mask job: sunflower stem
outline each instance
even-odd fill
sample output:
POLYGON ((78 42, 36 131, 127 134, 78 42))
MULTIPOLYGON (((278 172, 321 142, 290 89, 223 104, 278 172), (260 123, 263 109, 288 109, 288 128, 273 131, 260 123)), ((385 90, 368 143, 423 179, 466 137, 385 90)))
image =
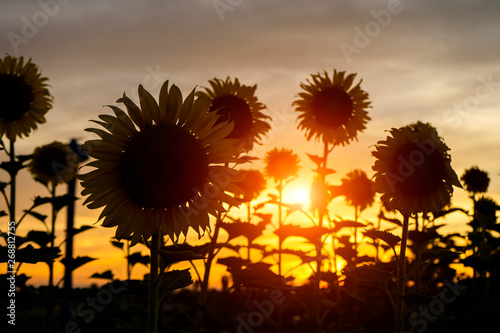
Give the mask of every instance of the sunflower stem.
MULTIPOLYGON (((280 180, 277 187, 278 191, 278 229, 281 229, 282 225, 282 195, 283 191, 282 180, 280 180)), ((281 236, 278 236, 278 270, 280 278, 282 277, 282 252, 281 254, 282 248, 282 240, 281 236)))
MULTIPOLYGON (((320 235, 315 245, 317 258, 316 263, 316 270, 314 282, 314 288, 313 311, 318 324, 320 320, 320 283, 321 277, 320 277, 322 261, 320 257, 322 248, 321 239, 320 235)), ((320 183, 320 188, 324 189, 326 185, 326 172, 328 155, 330 151, 328 148, 328 142, 324 140, 324 146, 322 162, 323 162, 321 167, 322 168, 318 167, 319 171, 320 183)), ((319 206, 318 219, 318 225, 320 228, 323 226, 323 222, 324 216, 326 212, 327 204, 325 196, 321 194, 322 201, 319 206)))
MULTIPOLYGON (((15 211, 16 205, 16 181, 17 171, 14 171, 10 173, 11 180, 10 183, 10 205, 9 207, 10 221, 16 221, 15 215, 16 209, 15 211)), ((10 140, 10 149, 9 153, 10 163, 13 164, 15 163, 15 144, 14 146, 15 141, 14 140, 10 140)))
POLYGON ((156 230, 152 236, 151 246, 150 250, 151 254, 150 275, 149 298, 148 323, 148 333, 157 333, 158 311, 159 278, 159 259, 160 237, 160 230, 156 230))
POLYGON ((203 280, 201 284, 200 296, 198 305, 199 305, 196 315, 195 324, 195 332, 202 332, 205 309, 207 303, 208 293, 208 288, 210 272, 213 260, 217 254, 215 251, 216 246, 220 228, 220 223, 222 220, 219 212, 215 226, 214 233, 209 246, 207 261, 205 263, 205 270, 203 280))
POLYGON ((128 240, 125 240, 126 247, 127 261, 127 280, 130 281, 131 277, 131 271, 130 254, 130 243, 131 241, 127 239, 128 240))
MULTIPOLYGON (((56 209, 54 200, 56 193, 56 186, 53 182, 52 184, 52 188, 50 189, 49 190, 51 194, 52 203, 51 206, 51 229, 50 233, 51 239, 50 244, 50 248, 53 249, 55 248, 55 230, 56 214, 56 209)), ((53 287, 54 271, 54 261, 52 260, 49 264, 49 287, 53 287)))
MULTIPOLYGON (((247 203, 247 222, 250 223, 251 217, 251 201, 247 203)), ((247 238, 248 245, 247 254, 247 258, 250 262, 251 252, 251 242, 249 238, 247 238)))
POLYGON ((409 216, 408 214, 404 214, 403 225, 402 238, 401 243, 399 264, 398 269, 398 293, 397 312, 395 320, 395 333, 400 332, 403 326, 404 314, 404 302, 403 298, 405 294, 405 274, 406 252, 408 234, 409 216))

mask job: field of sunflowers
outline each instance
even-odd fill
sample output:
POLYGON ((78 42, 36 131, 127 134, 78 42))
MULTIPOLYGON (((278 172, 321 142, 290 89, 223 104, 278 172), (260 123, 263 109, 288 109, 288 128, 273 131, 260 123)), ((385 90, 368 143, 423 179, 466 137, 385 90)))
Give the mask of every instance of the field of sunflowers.
POLYGON ((488 196, 489 174, 474 165, 460 174, 451 167, 450 149, 431 124, 418 121, 399 128, 387 128, 386 138, 372 144, 372 176, 357 168, 346 174, 340 184, 331 184, 328 179, 334 170, 328 158, 333 149, 354 142, 368 125, 371 101, 356 75, 340 71, 314 73, 303 81, 294 104, 299 130, 323 147, 321 154, 306 154, 315 165, 310 208, 284 201, 284 193, 300 172, 299 157, 292 149, 271 146, 263 157, 264 170, 252 169, 253 150, 272 129, 264 106, 256 97, 257 85, 244 85, 237 78, 211 79, 205 87, 183 93, 173 82, 165 81, 157 98, 139 85, 137 102, 124 94, 86 129, 95 136, 81 145, 54 142, 39 146, 29 155, 16 154, 16 144, 42 125, 53 103, 48 80, 31 60, 6 56, 0 60, 0 89, 1 217, 2 307, 5 311, 2 332, 365 332, 369 333, 406 332, 497 332, 500 322, 500 225, 497 220, 498 204, 488 196), (73 257, 66 246, 92 226, 67 229, 65 240, 55 238, 56 217, 64 208, 70 212, 76 205, 99 211, 98 226, 117 230, 110 245, 126 251, 128 279, 115 279, 111 271, 97 273, 92 277, 107 280, 103 285, 79 288, 71 287, 71 273, 95 259, 84 256, 73 257), (25 171, 47 189, 47 197, 35 196, 30 207, 16 206, 17 175, 25 171), (33 286, 22 268, 27 265, 47 265, 50 271, 47 285, 33 286), (283 261, 292 256, 312 272, 301 285, 294 282, 294 271, 283 270, 283 261), (447 234, 442 232, 443 220, 452 213, 467 222, 467 232, 447 234), (352 217, 339 217, 331 208, 332 200, 341 196, 354 213, 352 217), (213 288, 208 282, 215 265, 225 266, 229 275, 222 278, 222 288, 213 288), (452 205, 453 190, 468 191, 472 210, 452 205), (379 213, 373 224, 359 218, 365 208, 379 206, 379 213), (81 184, 81 193, 57 195, 57 186, 81 184), (137 264, 146 266, 149 272, 140 280, 130 278, 130 270, 137 264), (65 266, 65 278, 55 282, 54 264, 65 266), (39 220, 43 229, 26 230, 25 219, 39 220), (286 221, 291 214, 302 214, 304 222, 297 225, 286 221), (286 241, 299 238, 308 247, 289 247, 286 241), (275 239, 273 244, 264 245, 258 241, 266 233, 275 239), (200 235, 198 243, 185 242, 187 233, 200 235), (176 263, 192 263, 192 269, 176 269, 176 263), (140 247, 147 248, 148 256, 130 252, 140 247), (49 207, 50 215, 40 214, 39 207, 49 207), (361 245, 371 247, 371 252, 360 252, 361 245), (256 200, 267 190, 267 200, 256 200))

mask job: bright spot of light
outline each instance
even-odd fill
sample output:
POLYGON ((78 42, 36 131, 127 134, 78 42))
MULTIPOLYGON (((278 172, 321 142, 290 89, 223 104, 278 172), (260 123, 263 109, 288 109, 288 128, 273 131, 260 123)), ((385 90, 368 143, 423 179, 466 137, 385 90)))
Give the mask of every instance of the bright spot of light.
POLYGON ((298 203, 304 205, 304 208, 310 204, 310 191, 308 187, 301 185, 294 186, 290 185, 285 187, 283 191, 283 202, 286 203, 293 204, 298 203))

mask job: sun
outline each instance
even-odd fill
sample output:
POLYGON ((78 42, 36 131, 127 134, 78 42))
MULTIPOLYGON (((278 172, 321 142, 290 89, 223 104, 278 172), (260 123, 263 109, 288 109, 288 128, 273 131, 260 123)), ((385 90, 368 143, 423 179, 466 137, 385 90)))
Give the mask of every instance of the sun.
POLYGON ((294 185, 296 184, 287 185, 283 191, 283 202, 293 204, 298 203, 306 206, 310 204, 310 190, 307 186, 300 184, 294 185))

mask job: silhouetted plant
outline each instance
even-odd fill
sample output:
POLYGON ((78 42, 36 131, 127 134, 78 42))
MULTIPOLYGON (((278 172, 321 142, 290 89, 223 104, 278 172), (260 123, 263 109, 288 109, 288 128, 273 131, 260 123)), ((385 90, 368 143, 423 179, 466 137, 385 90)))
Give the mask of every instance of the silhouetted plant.
POLYGON ((404 317, 404 301, 406 278, 406 251, 408 236, 408 227, 410 215, 415 214, 439 211, 449 205, 454 186, 462 188, 458 177, 451 167, 451 158, 448 153, 449 149, 431 125, 418 122, 398 129, 394 128, 388 132, 392 135, 385 140, 377 142, 376 150, 371 153, 376 159, 373 168, 375 175, 375 190, 383 194, 381 198, 387 208, 398 210, 403 216, 403 230, 398 265, 398 293, 397 312, 395 316, 395 333, 402 329, 404 317))

